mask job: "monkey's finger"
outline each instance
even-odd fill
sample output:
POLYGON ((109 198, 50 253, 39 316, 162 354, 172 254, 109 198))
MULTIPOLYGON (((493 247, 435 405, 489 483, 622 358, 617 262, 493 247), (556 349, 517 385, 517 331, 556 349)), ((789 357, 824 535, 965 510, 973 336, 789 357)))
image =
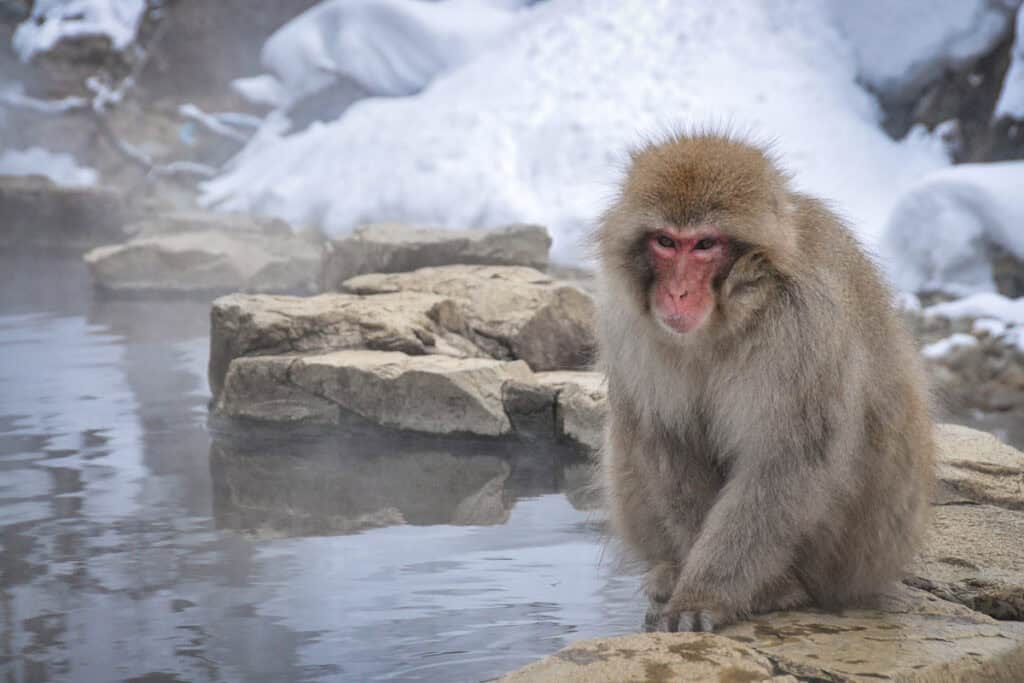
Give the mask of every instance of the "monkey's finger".
POLYGON ((690 611, 684 611, 679 614, 676 631, 681 632, 689 632, 700 629, 695 628, 698 624, 698 613, 690 611))
POLYGON ((648 633, 658 631, 661 618, 661 609, 652 605, 648 609, 645 614, 643 622, 643 630, 648 633))
POLYGON ((677 613, 676 614, 668 613, 663 613, 659 621, 657 630, 663 632, 676 632, 680 630, 680 621, 681 615, 677 613))
POLYGON ((697 615, 694 631, 707 632, 713 632, 715 627, 715 620, 712 614, 706 611, 700 611, 697 615))

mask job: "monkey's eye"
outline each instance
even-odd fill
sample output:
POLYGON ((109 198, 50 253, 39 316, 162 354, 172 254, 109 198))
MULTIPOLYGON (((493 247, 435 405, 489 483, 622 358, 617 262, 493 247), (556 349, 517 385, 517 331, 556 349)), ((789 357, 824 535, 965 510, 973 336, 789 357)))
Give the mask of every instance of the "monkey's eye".
POLYGON ((694 246, 694 250, 706 250, 710 249, 715 246, 716 242, 714 238, 703 238, 697 242, 694 246))
POLYGON ((660 246, 667 248, 675 248, 676 244, 674 240, 664 235, 660 235, 657 237, 657 241, 660 246))

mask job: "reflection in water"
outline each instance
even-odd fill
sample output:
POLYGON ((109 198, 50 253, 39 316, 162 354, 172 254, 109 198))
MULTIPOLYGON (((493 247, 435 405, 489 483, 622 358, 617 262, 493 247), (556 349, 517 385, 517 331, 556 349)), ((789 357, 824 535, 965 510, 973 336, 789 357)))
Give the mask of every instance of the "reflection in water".
POLYGON ((636 579, 614 573, 583 483, 586 465, 542 448, 466 440, 450 442, 355 431, 337 437, 220 424, 213 440, 206 427, 207 303, 94 300, 77 256, 0 253, 0 680, 149 681, 476 680, 492 677, 580 638, 634 631, 641 617, 636 579))
POLYGON ((570 502, 582 508, 588 503, 588 465, 572 452, 533 443, 526 454, 523 445, 470 440, 451 440, 384 433, 363 427, 340 436, 327 436, 315 430, 270 428, 235 424, 232 431, 216 435, 210 451, 210 466, 214 489, 214 514, 218 526, 269 537, 344 534, 371 528, 398 525, 493 525, 506 523, 516 500, 562 490, 570 502))

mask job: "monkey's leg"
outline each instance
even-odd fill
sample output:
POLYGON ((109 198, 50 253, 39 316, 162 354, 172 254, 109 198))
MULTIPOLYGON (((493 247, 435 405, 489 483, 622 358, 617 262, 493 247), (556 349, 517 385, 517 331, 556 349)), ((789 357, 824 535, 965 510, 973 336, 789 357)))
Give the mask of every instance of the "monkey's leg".
POLYGON ((806 456, 806 443, 789 442, 788 435, 777 431, 775 447, 737 460, 735 469, 709 513, 684 563, 679 579, 658 626, 663 630, 710 630, 733 621, 740 615, 750 613, 761 591, 782 579, 792 565, 797 545, 825 515, 829 498, 822 483, 833 479, 820 455, 806 456))
POLYGON ((667 532, 662 508, 657 503, 656 491, 653 487, 644 462, 645 454, 634 448, 635 444, 615 443, 614 435, 605 451, 605 474, 610 520, 617 536, 647 567, 644 589, 650 603, 644 624, 657 620, 675 585, 680 570, 671 536, 667 532))
POLYGON ((810 604, 814 601, 802 584, 793 573, 789 573, 782 580, 772 583, 761 590, 752 603, 750 613, 755 614, 796 609, 810 604))

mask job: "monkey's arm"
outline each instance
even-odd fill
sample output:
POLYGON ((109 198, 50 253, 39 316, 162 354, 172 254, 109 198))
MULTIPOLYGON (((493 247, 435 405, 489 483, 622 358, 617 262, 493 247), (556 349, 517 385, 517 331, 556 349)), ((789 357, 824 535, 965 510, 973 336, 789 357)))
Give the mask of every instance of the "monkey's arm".
POLYGON ((827 512, 830 496, 830 482, 835 481, 825 449, 828 445, 806 437, 778 431, 763 442, 757 452, 749 452, 737 458, 730 477, 705 519, 697 538, 685 559, 679 579, 663 614, 662 628, 666 630, 710 630, 750 611, 759 594, 785 581, 801 539, 809 535, 827 512))

